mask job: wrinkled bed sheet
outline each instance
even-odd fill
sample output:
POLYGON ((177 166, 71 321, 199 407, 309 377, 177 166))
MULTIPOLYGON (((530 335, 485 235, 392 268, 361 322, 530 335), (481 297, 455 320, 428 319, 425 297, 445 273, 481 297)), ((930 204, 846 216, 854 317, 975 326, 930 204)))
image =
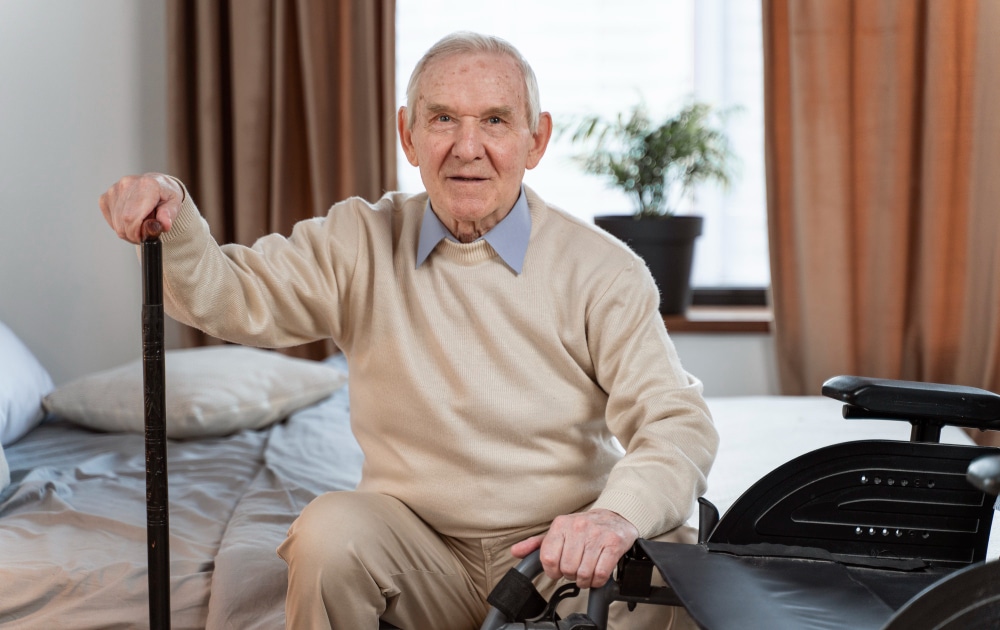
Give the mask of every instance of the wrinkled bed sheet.
MULTIPOLYGON (((326 490, 354 488, 360 475, 362 456, 349 428, 346 386, 321 403, 300 411, 287 420, 263 431, 244 431, 228 437, 168 442, 172 628, 284 628, 285 563, 274 552, 292 521, 311 498, 326 490)), ((13 483, 0 494, 0 626, 7 628, 136 628, 148 624, 144 436, 95 433, 58 420, 44 424, 6 450, 13 483)))
POLYGON ((264 465, 252 482, 234 511, 217 556, 207 619, 207 628, 256 629, 284 629, 284 602, 287 583, 287 565, 276 555, 276 549, 285 538, 288 527, 309 501, 326 491, 353 489, 360 479, 363 456, 350 430, 348 415, 348 394, 346 386, 320 404, 298 412, 288 422, 274 427, 264 453, 264 465))

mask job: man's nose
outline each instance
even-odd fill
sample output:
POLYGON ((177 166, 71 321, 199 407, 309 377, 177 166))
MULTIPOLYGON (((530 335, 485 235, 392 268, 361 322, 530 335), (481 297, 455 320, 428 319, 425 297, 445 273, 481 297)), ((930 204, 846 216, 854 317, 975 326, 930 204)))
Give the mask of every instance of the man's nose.
POLYGON ((473 160, 480 157, 484 154, 484 148, 482 135, 482 131, 477 122, 468 121, 464 121, 457 127, 455 140, 452 151, 453 154, 463 160, 473 160))

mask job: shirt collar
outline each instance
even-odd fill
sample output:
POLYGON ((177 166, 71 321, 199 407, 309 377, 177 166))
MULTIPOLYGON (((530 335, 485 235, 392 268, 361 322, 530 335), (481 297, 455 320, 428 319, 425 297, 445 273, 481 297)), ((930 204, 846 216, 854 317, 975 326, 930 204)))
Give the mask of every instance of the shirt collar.
MULTIPOLYGON (((517 274, 521 273, 530 237, 531 227, 531 217, 524 190, 522 186, 520 196, 507 216, 480 238, 487 241, 505 263, 517 274)), ((424 214, 420 232, 416 257, 416 267, 420 267, 443 238, 458 242, 432 210, 429 199, 424 214)))

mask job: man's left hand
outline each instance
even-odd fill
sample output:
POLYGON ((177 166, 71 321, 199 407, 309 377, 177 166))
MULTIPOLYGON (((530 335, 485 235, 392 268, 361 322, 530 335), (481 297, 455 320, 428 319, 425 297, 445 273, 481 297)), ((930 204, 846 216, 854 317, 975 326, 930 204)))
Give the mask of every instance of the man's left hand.
POLYGON ((540 549, 540 558, 545 574, 552 579, 564 578, 575 582, 582 589, 602 587, 610 578, 619 559, 633 545, 639 534, 635 526, 628 520, 616 513, 605 509, 595 509, 585 512, 560 516, 554 519, 548 531, 516 543, 511 549, 513 555, 522 559, 536 549, 540 549))

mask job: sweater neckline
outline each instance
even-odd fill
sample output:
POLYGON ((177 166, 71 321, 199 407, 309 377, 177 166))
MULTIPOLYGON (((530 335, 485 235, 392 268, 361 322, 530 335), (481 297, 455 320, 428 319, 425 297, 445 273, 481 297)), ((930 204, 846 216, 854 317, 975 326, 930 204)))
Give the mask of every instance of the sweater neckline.
POLYGON ((470 243, 460 243, 448 239, 444 239, 438 243, 438 254, 463 265, 475 265, 497 257, 497 253, 485 239, 479 239, 470 243))

